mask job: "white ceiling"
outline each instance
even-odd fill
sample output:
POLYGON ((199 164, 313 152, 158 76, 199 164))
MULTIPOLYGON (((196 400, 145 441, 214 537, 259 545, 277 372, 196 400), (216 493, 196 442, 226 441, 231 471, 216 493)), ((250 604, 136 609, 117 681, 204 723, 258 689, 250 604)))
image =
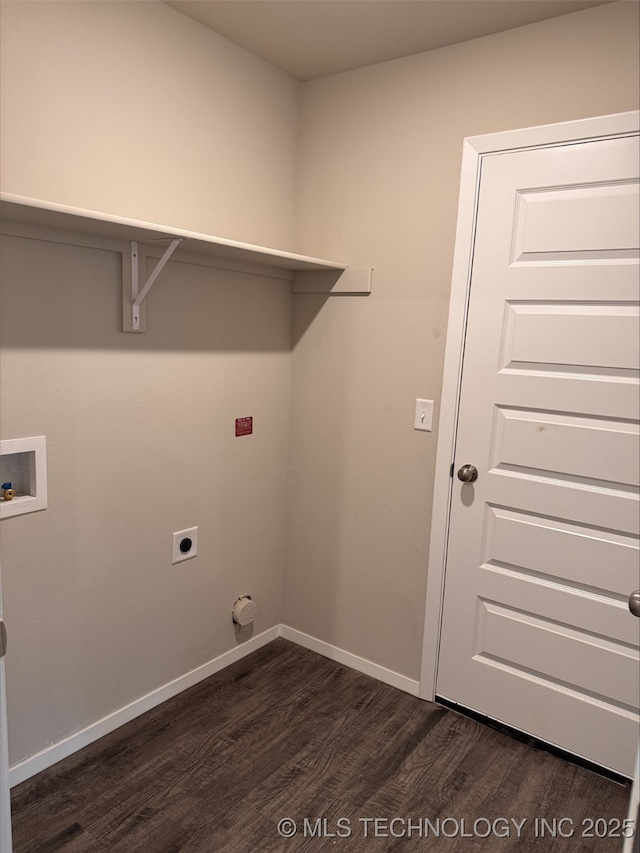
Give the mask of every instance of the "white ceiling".
POLYGON ((602 4, 612 0, 169 0, 168 5, 206 26, 300 80, 304 81, 453 44, 602 4))

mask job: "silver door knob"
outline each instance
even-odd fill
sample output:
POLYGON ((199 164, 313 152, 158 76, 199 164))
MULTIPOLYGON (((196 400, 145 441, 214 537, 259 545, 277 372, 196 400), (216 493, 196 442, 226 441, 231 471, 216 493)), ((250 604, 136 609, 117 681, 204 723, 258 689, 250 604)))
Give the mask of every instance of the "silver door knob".
POLYGON ((630 594, 628 603, 629 609, 634 616, 640 617, 640 590, 636 590, 630 594))
POLYGON ((457 473, 458 478, 463 482, 474 482, 478 477, 478 470, 475 466, 470 464, 466 464, 461 467, 457 473))

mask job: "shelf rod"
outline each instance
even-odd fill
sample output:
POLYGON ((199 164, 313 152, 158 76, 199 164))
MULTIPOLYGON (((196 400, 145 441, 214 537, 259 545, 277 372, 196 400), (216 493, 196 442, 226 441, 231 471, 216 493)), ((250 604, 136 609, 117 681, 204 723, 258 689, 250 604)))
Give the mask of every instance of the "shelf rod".
MULTIPOLYGON (((131 241, 131 274, 132 304, 132 325, 135 330, 139 329, 140 323, 140 306, 144 300, 152 286, 180 243, 185 238, 174 238, 162 256, 157 265, 145 283, 141 290, 139 290, 140 281, 139 276, 139 241, 131 241)), ((143 241, 146 242, 158 242, 156 241, 143 241)))

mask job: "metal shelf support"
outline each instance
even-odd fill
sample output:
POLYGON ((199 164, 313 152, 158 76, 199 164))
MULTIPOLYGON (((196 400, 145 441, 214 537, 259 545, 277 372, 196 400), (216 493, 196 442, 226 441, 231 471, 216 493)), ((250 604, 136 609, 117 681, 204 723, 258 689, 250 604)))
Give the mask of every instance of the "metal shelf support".
POLYGON ((140 331, 140 307, 158 277, 178 246, 185 238, 164 238, 172 240, 154 269, 140 290, 140 274, 139 263, 140 257, 139 242, 163 242, 159 240, 131 241, 130 245, 131 269, 131 305, 132 313, 131 318, 132 326, 135 331, 140 331))

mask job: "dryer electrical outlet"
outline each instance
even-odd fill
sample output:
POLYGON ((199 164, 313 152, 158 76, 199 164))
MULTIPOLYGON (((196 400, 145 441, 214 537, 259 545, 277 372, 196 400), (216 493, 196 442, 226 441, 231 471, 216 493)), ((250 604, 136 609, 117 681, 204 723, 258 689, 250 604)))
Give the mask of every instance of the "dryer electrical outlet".
POLYGON ((198 526, 173 533, 172 564, 193 558, 197 556, 197 542, 198 526))

